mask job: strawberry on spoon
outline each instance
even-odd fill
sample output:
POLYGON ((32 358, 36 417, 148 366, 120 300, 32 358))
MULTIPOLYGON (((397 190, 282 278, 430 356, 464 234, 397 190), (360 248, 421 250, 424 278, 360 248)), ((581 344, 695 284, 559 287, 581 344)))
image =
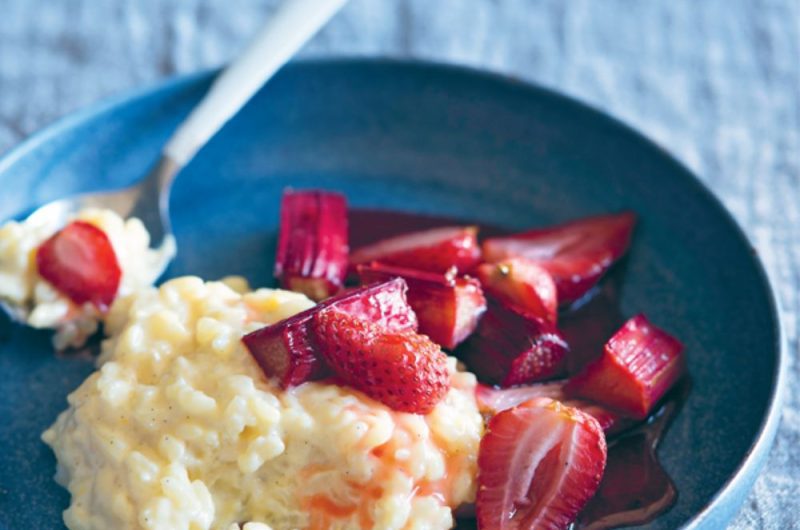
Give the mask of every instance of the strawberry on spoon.
POLYGON ((548 398, 535 398, 496 415, 488 422, 487 431, 481 441, 478 459, 478 487, 476 507, 479 528, 490 530, 565 530, 597 490, 605 467, 607 452, 605 437, 597 421, 588 414, 548 398))
POLYGON ((440 273, 444 273, 454 267, 460 272, 465 272, 474 268, 480 260, 480 248, 477 241, 477 228, 473 226, 453 226, 436 228, 395 236, 355 250, 350 257, 350 263, 354 265, 376 261, 386 264, 440 273))
POLYGON ((115 252, 106 233, 92 224, 84 221, 73 221, 43 243, 36 252, 36 262, 39 275, 79 306, 89 301, 101 310, 107 309, 115 299, 122 273, 115 252))
POLYGON ((429 413, 449 390, 450 383, 446 357, 439 347, 426 336, 412 331, 391 331, 378 324, 342 313, 333 308, 318 312, 313 318, 317 341, 326 360, 333 370, 348 384, 397 411, 421 414, 429 413))
POLYGON ((487 262, 497 262, 513 257, 521 257, 534 261, 550 272, 556 284, 559 302, 564 304, 578 299, 597 283, 600 278, 627 250, 636 220, 636 215, 628 211, 624 213, 595 216, 543 229, 537 229, 513 235, 487 239, 482 246, 484 258, 487 262))

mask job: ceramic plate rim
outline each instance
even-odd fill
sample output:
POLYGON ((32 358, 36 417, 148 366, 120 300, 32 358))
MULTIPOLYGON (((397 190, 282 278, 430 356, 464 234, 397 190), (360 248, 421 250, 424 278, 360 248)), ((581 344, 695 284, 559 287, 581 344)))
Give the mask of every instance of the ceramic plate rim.
MULTIPOLYGON (((683 173, 685 182, 714 205, 734 229, 735 234, 748 246, 754 248, 741 226, 725 205, 687 166, 668 151, 626 122, 591 104, 547 86, 512 75, 461 64, 427 60, 384 57, 336 56, 332 57, 313 57, 294 60, 286 67, 325 65, 387 65, 411 68, 448 71, 481 78, 499 84, 513 86, 535 96, 538 92, 589 114, 594 119, 610 122, 624 132, 656 151, 683 173)), ((759 254, 755 251, 753 258, 757 267, 758 279, 765 288, 769 299, 777 340, 772 350, 777 350, 776 369, 772 377, 772 386, 765 415, 760 423, 756 437, 732 474, 711 498, 682 528, 689 529, 697 528, 728 502, 733 502, 735 494, 743 487, 746 495, 753 486, 742 482, 754 482, 763 467, 778 430, 787 381, 788 349, 780 301, 776 288, 777 283, 772 280, 759 254)), ((114 108, 170 90, 208 80, 219 72, 218 67, 193 73, 174 76, 110 96, 65 115, 35 132, 0 155, 0 175, 22 158, 49 140, 114 108)), ((738 503, 731 514, 735 515, 742 507, 738 503)))

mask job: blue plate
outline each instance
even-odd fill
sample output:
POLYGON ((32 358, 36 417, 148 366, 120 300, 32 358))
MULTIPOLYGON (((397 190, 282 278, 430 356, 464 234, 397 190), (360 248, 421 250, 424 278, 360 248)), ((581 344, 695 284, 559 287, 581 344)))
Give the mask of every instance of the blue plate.
MULTIPOLYGON (((680 493, 676 506, 649 527, 720 529, 736 513, 765 459, 777 428, 785 356, 775 299, 754 250, 719 202, 679 163, 643 137, 613 119, 563 96, 512 80, 460 68, 387 61, 347 60, 295 63, 284 69, 199 155, 177 180, 171 203, 180 253, 167 275, 197 274, 209 278, 242 273, 256 285, 269 283, 280 192, 284 186, 316 186, 344 191, 355 206, 383 207, 465 218, 515 229, 591 214, 632 208, 642 216, 627 265, 621 307, 627 316, 641 310, 685 341, 694 385, 689 400, 664 439, 660 454, 680 493)), ((29 139, 0 162, 0 220, 37 204, 72 193, 123 186, 144 175, 173 128, 205 91, 213 74, 202 73, 108 102, 67 118, 29 139)), ((65 397, 93 368, 88 360, 53 356, 47 334, 5 324, 0 333, 0 529, 58 528, 69 497, 52 479, 56 461, 38 437, 66 405, 65 397)))

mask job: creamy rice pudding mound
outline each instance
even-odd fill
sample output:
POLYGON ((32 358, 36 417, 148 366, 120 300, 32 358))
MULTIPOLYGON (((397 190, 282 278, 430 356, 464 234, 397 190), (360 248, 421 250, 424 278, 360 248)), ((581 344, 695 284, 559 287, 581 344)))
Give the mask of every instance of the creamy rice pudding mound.
POLYGON ((97 370, 68 398, 69 407, 43 436, 58 458, 57 481, 69 489, 73 499, 63 518, 70 529, 232 530, 347 529, 446 529, 454 526, 452 509, 475 500, 476 462, 483 422, 475 401, 475 376, 456 369, 456 360, 450 357, 451 390, 429 415, 399 413, 353 389, 328 382, 310 382, 285 391, 266 378, 241 341, 242 335, 313 306, 304 295, 281 290, 261 289, 248 293, 240 282, 236 285, 184 277, 117 298, 106 319, 106 334, 97 370))

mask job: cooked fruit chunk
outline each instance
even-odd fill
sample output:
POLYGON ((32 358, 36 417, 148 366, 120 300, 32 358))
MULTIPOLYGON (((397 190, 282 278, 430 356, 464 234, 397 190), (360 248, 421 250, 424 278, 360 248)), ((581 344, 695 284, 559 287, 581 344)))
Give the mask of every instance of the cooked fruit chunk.
POLYGON ((634 418, 644 419, 669 388, 683 375, 685 367, 682 344, 678 340, 651 324, 644 315, 637 315, 629 320, 607 343, 602 356, 588 366, 567 385, 566 390, 571 395, 586 398, 618 410, 634 418))
POLYGON ((563 372, 564 362, 568 349, 567 344, 554 326, 548 323, 525 315, 508 306, 490 299, 486 313, 482 317, 476 330, 460 349, 458 353, 469 369, 483 381, 504 386, 512 386, 550 379, 558 376, 563 372))
POLYGON ((607 452, 603 431, 592 416, 548 398, 535 398, 498 414, 489 421, 486 432, 480 443, 478 462, 478 487, 476 507, 479 528, 497 530, 547 530, 566 529, 597 490, 605 467, 607 452))
POLYGON ((637 423, 607 408, 592 402, 580 399, 568 399, 564 390, 566 380, 558 381, 508 388, 495 388, 479 383, 476 387, 476 400, 480 411, 485 415, 491 416, 534 398, 545 397, 556 400, 589 414, 596 419, 607 436, 623 432, 637 423))
POLYGON ((329 365, 346 383, 397 411, 421 414, 429 413, 450 389, 449 376, 446 357, 441 348, 424 335, 411 331, 388 331, 382 326, 329 308, 318 312, 314 318, 316 334, 322 352, 329 365))
POLYGON ((274 273, 283 288, 301 292, 317 301, 327 298, 340 290, 347 272, 348 260, 348 227, 346 198, 338 193, 315 190, 298 191, 286 190, 281 201, 280 228, 274 273))
POLYGON ((480 262, 480 250, 477 240, 477 228, 473 226, 463 227, 456 226, 436 228, 402 235, 383 240, 356 250, 350 255, 350 263, 354 265, 377 261, 387 264, 434 272, 444 273, 454 267, 460 272, 471 271, 480 262))
POLYGON ((359 265, 357 269, 361 282, 365 284, 400 277, 404 279, 408 286, 408 302, 417 316, 419 323, 419 331, 444 348, 453 349, 470 335, 476 328, 480 318, 486 309, 486 301, 479 282, 471 278, 457 278, 450 274, 441 274, 384 265, 379 263, 373 263, 369 265, 359 265))
POLYGON ((627 250, 636 220, 635 215, 629 211, 617 214, 595 216, 543 229, 537 229, 513 235, 487 239, 482 246, 485 262, 497 262, 512 257, 523 257, 536 262, 549 271, 556 283, 559 303, 575 301, 588 291, 599 279, 627 250))
POLYGON ((558 306, 556 286, 549 272, 534 262, 524 258, 513 258, 490 264, 480 264, 476 270, 476 274, 487 293, 509 305, 517 306, 529 314, 551 323, 556 324, 558 306))
POLYGON ((79 306, 89 301, 101 310, 107 309, 115 298, 121 278, 122 272, 112 245, 106 233, 92 224, 81 221, 73 221, 43 243, 36 252, 36 263, 39 275, 79 306))
POLYGON ((347 292, 328 299, 316 306, 289 318, 245 335, 243 341, 264 372, 269 377, 276 377, 284 388, 297 385, 312 379, 318 379, 328 374, 328 370, 319 353, 313 336, 312 319, 317 312, 329 308, 371 321, 394 331, 417 330, 417 318, 407 302, 405 281, 400 278, 347 292))

